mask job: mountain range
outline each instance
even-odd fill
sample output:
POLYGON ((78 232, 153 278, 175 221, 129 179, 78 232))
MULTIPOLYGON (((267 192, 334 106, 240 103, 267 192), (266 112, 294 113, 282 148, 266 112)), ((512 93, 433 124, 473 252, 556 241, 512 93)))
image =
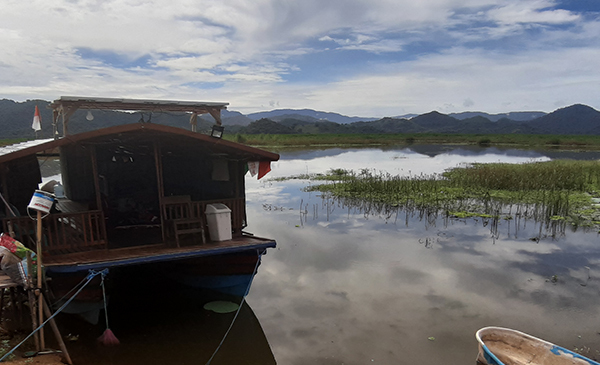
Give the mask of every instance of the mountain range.
MULTIPOLYGON (((547 114, 539 111, 523 111, 498 114, 490 114, 483 112, 468 112, 445 114, 434 111, 419 115, 408 115, 380 118, 350 116, 308 109, 279 109, 245 115, 239 112, 227 110, 222 111, 222 119, 227 133, 270 134, 353 133, 447 133, 480 134, 581 134, 600 135, 600 112, 586 105, 576 104, 547 114)), ((0 138, 30 138, 35 135, 31 127, 35 105, 39 107, 41 113, 43 130, 38 133, 40 138, 51 137, 51 111, 48 107, 50 102, 42 100, 29 100, 22 103, 2 98, 0 102, 0 138)), ((141 120, 185 128, 189 128, 189 115, 182 113, 155 114, 143 113, 129 113, 114 111, 93 111, 94 118, 91 122, 85 119, 87 111, 79 110, 71 117, 70 130, 75 133, 121 124, 137 122, 141 120)), ((214 121, 210 116, 201 116, 199 126, 200 130, 209 131, 214 121)))

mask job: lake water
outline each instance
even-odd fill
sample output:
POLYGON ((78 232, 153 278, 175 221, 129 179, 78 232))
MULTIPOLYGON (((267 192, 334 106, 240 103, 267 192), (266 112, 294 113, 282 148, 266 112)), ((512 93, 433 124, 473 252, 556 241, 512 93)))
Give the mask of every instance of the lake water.
POLYGON ((267 179, 306 173, 322 173, 332 168, 359 169, 368 168, 395 174, 412 175, 438 173, 461 164, 475 162, 515 162, 542 161, 560 157, 598 159, 599 153, 573 154, 569 153, 430 146, 416 146, 405 149, 335 149, 281 153, 281 161, 272 164, 272 172, 261 180, 247 178, 248 232, 277 239, 278 247, 265 256, 248 298, 263 328, 278 364, 474 364, 477 350, 474 333, 483 326, 502 326, 518 329, 572 349, 586 347, 586 356, 599 358, 600 241, 596 232, 556 231, 532 221, 471 219, 451 220, 401 211, 387 214, 370 214, 323 199, 319 194, 302 191, 310 182, 304 180, 272 181, 267 179))
MULTIPOLYGON (((522 150, 447 146, 412 146, 408 148, 334 149, 281 152, 281 160, 272 164, 272 172, 262 179, 247 177, 248 232, 276 239, 279 246, 264 257, 243 310, 212 364, 347 364, 475 364, 477 345, 474 335, 480 327, 503 326, 517 329, 572 349, 585 347, 586 356, 599 358, 600 241, 597 233, 559 229, 520 219, 493 221, 480 218, 449 220, 441 216, 399 211, 378 213, 344 206, 318 194, 303 191, 311 182, 304 180, 275 181, 270 179, 308 173, 323 173, 333 168, 360 170, 365 168, 407 176, 442 172, 446 169, 474 162, 507 162, 518 163, 564 158, 599 159, 600 153, 539 152, 522 150)), ((94 349, 85 346, 101 333, 104 328, 70 327, 82 339, 70 345, 79 363, 144 364, 205 364, 218 344, 235 314, 217 314, 201 309, 205 301, 165 289, 136 293, 135 297, 146 295, 149 299, 133 306, 121 303, 120 310, 111 311, 111 326, 123 344, 116 350, 94 349)))

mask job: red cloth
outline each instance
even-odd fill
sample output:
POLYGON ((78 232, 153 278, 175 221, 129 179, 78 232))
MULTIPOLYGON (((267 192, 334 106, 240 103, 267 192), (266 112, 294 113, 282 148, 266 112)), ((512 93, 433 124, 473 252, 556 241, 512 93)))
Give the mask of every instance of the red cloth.
POLYGON ((260 161, 259 164, 258 179, 260 179, 264 176, 269 172, 271 171, 270 162, 271 161, 260 161))

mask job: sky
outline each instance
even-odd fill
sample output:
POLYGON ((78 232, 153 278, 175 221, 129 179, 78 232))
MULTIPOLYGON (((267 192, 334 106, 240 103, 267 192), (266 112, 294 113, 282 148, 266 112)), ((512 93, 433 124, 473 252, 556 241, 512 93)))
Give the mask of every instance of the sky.
POLYGON ((600 108, 600 0, 190 0, 2 0, 0 7, 0 97, 20 101, 31 99, 55 100, 61 96, 82 96, 230 102, 229 109, 247 113, 286 108, 306 108, 363 117, 379 117, 426 113, 434 110, 444 113, 471 111, 498 113, 514 111, 551 111, 578 103, 600 108))

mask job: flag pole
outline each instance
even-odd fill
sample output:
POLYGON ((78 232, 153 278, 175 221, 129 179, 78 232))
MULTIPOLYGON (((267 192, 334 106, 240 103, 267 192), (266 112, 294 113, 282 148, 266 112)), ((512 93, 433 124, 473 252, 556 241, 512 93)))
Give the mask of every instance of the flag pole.
POLYGON ((35 133, 35 139, 39 138, 38 137, 38 131, 41 131, 41 117, 38 106, 36 105, 35 104, 35 109, 34 116, 32 124, 32 129, 34 129, 35 133))

